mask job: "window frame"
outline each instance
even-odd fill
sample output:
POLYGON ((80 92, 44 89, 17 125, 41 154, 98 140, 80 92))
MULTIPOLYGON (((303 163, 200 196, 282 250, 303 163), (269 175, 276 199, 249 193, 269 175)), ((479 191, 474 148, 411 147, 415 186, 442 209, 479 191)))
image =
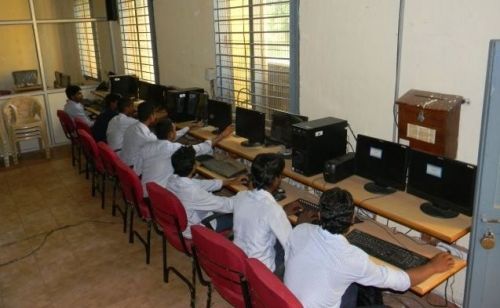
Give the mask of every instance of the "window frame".
MULTIPOLYGON (((101 80, 101 75, 100 58, 96 27, 94 22, 87 21, 75 22, 75 27, 81 72, 85 80, 101 80), (89 34, 92 38, 90 41, 88 38, 89 34), (93 68, 95 71, 95 76, 93 73, 93 68), (93 48, 93 55, 92 52, 92 46, 93 48)), ((86 18, 92 18, 92 9, 90 0, 73 0, 73 13, 75 19, 86 18), (77 7, 83 7, 80 12, 84 12, 82 16, 77 16, 77 7)))

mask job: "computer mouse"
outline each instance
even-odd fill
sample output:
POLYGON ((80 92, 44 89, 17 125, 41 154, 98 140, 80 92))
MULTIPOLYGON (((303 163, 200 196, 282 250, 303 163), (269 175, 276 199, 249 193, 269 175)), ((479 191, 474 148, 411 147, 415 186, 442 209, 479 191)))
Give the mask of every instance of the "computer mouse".
POLYGON ((276 189, 275 193, 284 194, 285 194, 285 190, 282 188, 280 187, 276 189))

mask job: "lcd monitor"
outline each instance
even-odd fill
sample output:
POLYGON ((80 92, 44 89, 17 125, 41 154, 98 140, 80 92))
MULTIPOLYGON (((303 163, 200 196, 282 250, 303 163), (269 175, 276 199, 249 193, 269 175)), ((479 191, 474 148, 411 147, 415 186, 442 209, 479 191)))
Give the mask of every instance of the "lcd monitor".
POLYGON ((219 133, 223 131, 226 127, 232 124, 232 105, 228 103, 216 100, 209 99, 207 103, 207 124, 212 126, 216 128, 215 133, 219 133))
POLYGON ((236 124, 235 130, 235 134, 248 140, 241 143, 242 146, 251 147, 260 146, 264 144, 265 140, 265 113, 250 109, 240 107, 236 107, 236 116, 235 120, 236 124))

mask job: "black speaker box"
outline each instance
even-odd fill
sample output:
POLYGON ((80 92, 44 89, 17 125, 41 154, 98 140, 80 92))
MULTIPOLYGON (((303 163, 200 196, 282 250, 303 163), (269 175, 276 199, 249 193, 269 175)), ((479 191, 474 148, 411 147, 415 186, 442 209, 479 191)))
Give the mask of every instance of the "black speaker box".
POLYGON ((354 174, 355 168, 355 154, 356 153, 352 152, 325 162, 323 174, 325 181, 331 183, 336 183, 354 174))
POLYGON ((106 6, 107 20, 112 21, 116 21, 119 19, 117 3, 117 0, 106 0, 106 6))

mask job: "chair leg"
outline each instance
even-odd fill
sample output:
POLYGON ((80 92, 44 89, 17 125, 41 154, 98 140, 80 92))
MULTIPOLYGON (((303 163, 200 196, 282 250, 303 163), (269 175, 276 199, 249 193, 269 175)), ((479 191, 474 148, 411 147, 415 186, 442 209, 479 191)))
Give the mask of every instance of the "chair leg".
POLYGON ((91 177, 91 191, 92 197, 95 197, 96 187, 96 173, 97 173, 94 167, 92 165, 90 173, 91 177))
POLYGON ((104 209, 105 207, 105 198, 106 180, 106 175, 107 174, 103 173, 101 175, 101 194, 101 208, 104 209))
POLYGON ((210 308, 211 304, 212 287, 211 283, 208 284, 207 299, 207 306, 205 307, 210 308))
POLYGON ((130 209, 129 210, 130 214, 129 233, 129 243, 134 243, 134 231, 133 227, 134 217, 134 209, 132 208, 130 209))
POLYGON ((168 283, 168 278, 167 261, 166 242, 166 240, 164 235, 162 232, 162 247, 163 253, 162 257, 163 265, 163 279, 165 283, 168 283))
POLYGON ((191 258, 192 264, 192 276, 193 296, 195 299, 196 295, 196 266, 194 258, 193 257, 191 258))
POLYGON ((112 216, 116 216, 116 193, 118 186, 118 181, 116 177, 114 177, 113 180, 113 186, 112 203, 112 216))
POLYGON ((71 144, 71 152, 72 162, 72 166, 75 167, 76 163, 75 150, 75 146, 73 142, 71 144))
POLYGON ((151 229, 152 223, 149 221, 147 224, 147 232, 146 247, 146 264, 150 264, 150 260, 151 244, 151 229))

